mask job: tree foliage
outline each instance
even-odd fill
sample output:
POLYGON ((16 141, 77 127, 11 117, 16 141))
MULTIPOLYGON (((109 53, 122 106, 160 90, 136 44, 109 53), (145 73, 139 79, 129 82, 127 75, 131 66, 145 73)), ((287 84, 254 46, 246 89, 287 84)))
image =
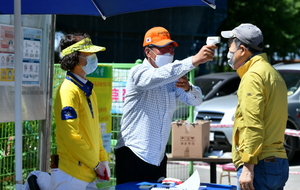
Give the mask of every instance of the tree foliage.
POLYGON ((228 0, 228 17, 220 27, 220 31, 225 30, 229 30, 234 28, 242 23, 251 23, 257 26, 262 30, 264 37, 264 42, 266 46, 264 50, 273 60, 295 59, 296 56, 300 54, 299 50, 300 42, 300 0, 238 0, 240 1, 232 0, 228 0))

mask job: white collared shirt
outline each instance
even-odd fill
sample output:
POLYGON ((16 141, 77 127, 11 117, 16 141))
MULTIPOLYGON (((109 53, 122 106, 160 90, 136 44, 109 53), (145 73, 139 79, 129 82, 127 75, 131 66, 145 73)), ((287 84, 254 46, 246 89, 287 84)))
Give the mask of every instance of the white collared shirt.
POLYGON ((146 162, 154 165, 159 166, 165 154, 165 150, 169 137, 173 113, 176 107, 176 98, 189 105, 194 106, 201 104, 202 100, 202 93, 199 87, 193 86, 192 90, 186 92, 179 88, 175 87, 175 83, 179 78, 195 68, 192 63, 192 58, 190 57, 180 61, 175 61, 172 63, 159 68, 154 68, 145 58, 142 64, 133 67, 129 73, 126 89, 126 94, 121 123, 121 127, 116 148, 127 146, 140 158, 146 162))

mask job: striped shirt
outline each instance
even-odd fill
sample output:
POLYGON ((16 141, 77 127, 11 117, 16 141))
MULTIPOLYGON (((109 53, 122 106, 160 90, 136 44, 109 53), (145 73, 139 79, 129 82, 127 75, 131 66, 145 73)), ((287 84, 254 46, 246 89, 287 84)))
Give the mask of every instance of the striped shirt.
POLYGON ((145 58, 142 64, 134 66, 129 73, 126 89, 126 94, 121 123, 121 127, 116 148, 127 146, 140 158, 146 162, 153 165, 159 166, 165 154, 166 145, 168 141, 171 128, 171 124, 174 111, 176 107, 176 98, 189 105, 194 106, 201 104, 202 100, 202 93, 199 87, 193 86, 189 92, 185 92, 183 89, 175 87, 175 82, 181 77, 190 71, 195 68, 192 63, 192 58, 190 57, 180 61, 175 61, 172 63, 159 68, 154 68, 145 58))

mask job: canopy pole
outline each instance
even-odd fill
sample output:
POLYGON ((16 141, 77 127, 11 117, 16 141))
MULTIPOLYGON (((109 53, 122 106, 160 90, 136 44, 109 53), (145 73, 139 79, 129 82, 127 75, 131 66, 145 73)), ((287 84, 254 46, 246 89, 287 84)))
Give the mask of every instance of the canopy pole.
POLYGON ((105 16, 97 5, 94 1, 95 0, 91 0, 95 7, 96 8, 103 19, 104 20, 106 20, 106 16, 105 16))
POLYGON ((21 48, 22 43, 21 22, 21 0, 14 0, 14 43, 15 47, 14 58, 14 65, 15 71, 14 78, 14 88, 15 90, 14 95, 15 103, 14 107, 15 111, 15 170, 16 172, 15 176, 16 190, 22 190, 23 179, 22 176, 22 102, 21 97, 22 87, 21 82, 22 84, 22 52, 21 48))
POLYGON ((216 5, 214 4, 212 4, 216 2, 213 1, 213 3, 209 2, 211 1, 205 0, 201 0, 212 8, 215 9, 216 9, 216 5))
POLYGON ((51 155, 51 147, 50 143, 51 139, 51 135, 52 113, 52 105, 53 83, 54 51, 55 31, 56 19, 56 15, 51 15, 51 22, 50 29, 49 34, 50 32, 49 38, 50 44, 49 42, 48 54, 50 58, 47 63, 48 70, 47 77, 47 88, 46 109, 46 118, 42 123, 40 127, 39 136, 40 136, 39 143, 39 167, 41 171, 49 172, 50 166, 50 162, 49 162, 51 155))

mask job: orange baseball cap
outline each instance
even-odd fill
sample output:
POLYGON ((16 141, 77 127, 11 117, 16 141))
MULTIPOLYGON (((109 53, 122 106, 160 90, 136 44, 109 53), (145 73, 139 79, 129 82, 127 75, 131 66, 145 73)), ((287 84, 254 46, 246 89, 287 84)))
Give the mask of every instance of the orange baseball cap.
POLYGON ((146 32, 144 39, 143 46, 144 47, 148 45, 152 45, 160 47, 163 47, 171 43, 173 43, 174 46, 178 47, 178 43, 172 40, 171 40, 169 32, 165 28, 161 27, 154 27, 152 28, 146 32))

